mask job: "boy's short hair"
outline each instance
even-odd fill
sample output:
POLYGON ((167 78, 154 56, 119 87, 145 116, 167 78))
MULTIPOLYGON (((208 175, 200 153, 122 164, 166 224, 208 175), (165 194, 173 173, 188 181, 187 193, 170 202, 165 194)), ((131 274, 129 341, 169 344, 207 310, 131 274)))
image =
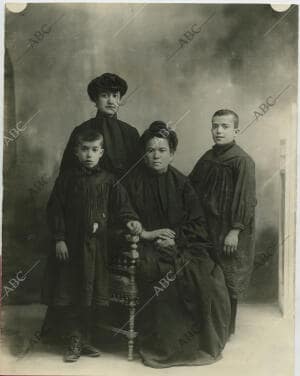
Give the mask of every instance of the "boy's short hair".
POLYGON ((76 135, 75 140, 75 147, 78 147, 80 143, 85 142, 89 142, 93 141, 100 140, 100 144, 103 148, 104 140, 102 133, 95 129, 87 128, 83 128, 83 129, 79 131, 76 135))
POLYGON ((232 115, 234 120, 234 128, 238 128, 239 124, 239 117, 234 111, 227 109, 222 109, 217 111, 213 114, 212 119, 216 116, 232 115))

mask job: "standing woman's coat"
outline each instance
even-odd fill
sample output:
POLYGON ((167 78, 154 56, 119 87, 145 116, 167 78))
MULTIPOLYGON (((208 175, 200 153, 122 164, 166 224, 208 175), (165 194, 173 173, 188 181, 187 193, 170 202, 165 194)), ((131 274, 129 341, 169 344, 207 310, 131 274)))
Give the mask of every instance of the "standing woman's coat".
POLYGON ((76 127, 73 131, 71 135, 63 155, 60 170, 61 173, 76 165, 76 158, 73 151, 75 139, 78 132, 83 128, 89 127, 93 129, 97 129, 103 135, 105 152, 99 163, 101 167, 115 174, 120 179, 136 162, 140 155, 139 151, 140 147, 139 142, 139 135, 136 129, 130 125, 118 119, 117 116, 110 117, 98 111, 95 118, 89 120, 76 127))
POLYGON ((152 367, 159 368, 180 365, 199 365, 212 363, 219 358, 227 340, 230 315, 230 307, 229 298, 222 271, 209 256, 210 244, 207 240, 204 218, 198 198, 187 178, 170 165, 166 173, 158 174, 143 166, 130 175, 127 189, 133 205, 146 231, 162 228, 170 228, 176 232, 175 247, 157 248, 154 241, 140 241, 139 287, 142 300, 141 304, 142 308, 137 317, 139 326, 140 352, 145 364, 152 367))

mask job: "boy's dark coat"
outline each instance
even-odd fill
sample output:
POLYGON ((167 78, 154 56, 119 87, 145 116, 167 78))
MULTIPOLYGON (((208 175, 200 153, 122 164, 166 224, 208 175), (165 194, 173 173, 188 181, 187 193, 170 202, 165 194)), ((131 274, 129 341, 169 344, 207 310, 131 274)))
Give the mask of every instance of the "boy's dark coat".
POLYGON ((221 265, 225 274, 226 282, 232 297, 239 297, 245 292, 250 280, 253 266, 255 243, 255 211, 256 201, 255 164, 250 156, 234 142, 220 146, 216 145, 210 150, 203 155, 197 163, 190 175, 190 179, 199 195, 203 205, 210 235, 216 247, 215 257, 221 265), (238 248, 236 252, 231 256, 226 256, 223 252, 224 240, 229 231, 235 228, 240 230, 238 248))
POLYGON ((79 305, 85 306, 96 305, 108 305, 109 294, 108 271, 108 250, 107 237, 108 229, 114 221, 115 225, 124 226, 126 222, 137 217, 131 207, 126 191, 113 175, 98 167, 92 171, 82 167, 72 168, 58 177, 48 203, 47 211, 49 224, 53 238, 53 251, 50 255, 46 271, 45 280, 42 296, 43 303, 56 306, 79 305), (54 243, 59 240, 65 240, 69 251, 69 261, 64 262, 56 260, 54 243), (98 230, 93 234, 93 223, 98 223, 98 230))

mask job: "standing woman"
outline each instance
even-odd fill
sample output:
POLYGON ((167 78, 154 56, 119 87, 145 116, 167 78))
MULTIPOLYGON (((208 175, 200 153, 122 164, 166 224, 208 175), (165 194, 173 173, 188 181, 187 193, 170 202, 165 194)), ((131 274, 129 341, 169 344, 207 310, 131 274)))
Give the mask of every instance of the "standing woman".
POLYGON ((141 307, 137 317, 139 329, 140 353, 146 366, 161 368, 182 365, 200 365, 213 363, 220 358, 228 337, 230 316, 230 301, 222 270, 209 256, 210 247, 205 226, 205 221, 197 195, 186 177, 170 165, 178 143, 176 133, 168 129, 165 123, 156 120, 144 133, 141 138, 145 154, 145 164, 130 174, 127 189, 135 210, 139 216, 144 229, 140 237, 139 289, 141 297, 141 307))
POLYGON ((104 140, 104 147, 105 153, 100 166, 113 173, 120 179, 137 160, 139 156, 139 135, 136 128, 118 119, 117 114, 120 104, 121 99, 127 91, 128 86, 125 80, 115 74, 109 73, 105 73, 100 76, 92 80, 88 85, 87 91, 90 99, 94 102, 98 110, 95 118, 90 119, 75 128, 71 135, 63 155, 60 170, 62 172, 74 166, 76 162, 74 155, 72 151, 77 134, 84 128, 90 128, 98 130, 103 136, 104 140))

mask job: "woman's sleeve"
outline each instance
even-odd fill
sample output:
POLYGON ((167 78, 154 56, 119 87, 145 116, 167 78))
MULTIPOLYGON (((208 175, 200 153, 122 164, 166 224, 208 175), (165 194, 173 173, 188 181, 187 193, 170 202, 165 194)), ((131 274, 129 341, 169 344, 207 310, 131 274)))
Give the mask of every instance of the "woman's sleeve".
POLYGON ((189 242, 202 242, 208 245, 208 236, 204 214, 200 201, 194 189, 188 180, 185 184, 183 192, 183 198, 185 211, 186 213, 184 222, 179 226, 175 229, 176 235, 176 243, 180 245, 181 244, 186 244, 189 242))
POLYGON ((249 158, 244 158, 239 160, 236 171, 236 175, 235 188, 233 198, 231 216, 232 228, 243 230, 250 222, 254 216, 255 212, 256 200, 256 193, 255 170, 255 165, 253 161, 249 158))
POLYGON ((48 225, 52 234, 53 239, 56 241, 65 240, 65 218, 64 213, 66 192, 65 186, 65 182, 63 176, 59 176, 56 180, 55 184, 49 199, 47 206, 47 219, 48 225))
POLYGON ((131 138, 130 136, 131 144, 131 165, 133 165, 141 158, 142 154, 142 152, 140 144, 140 137, 138 132, 134 127, 132 130, 131 138))
POLYGON ((64 151, 60 167, 60 174, 64 172, 74 165, 76 158, 73 151, 75 143, 76 136, 78 132, 78 127, 76 127, 72 132, 66 147, 64 151))
POLYGON ((139 220, 138 216, 132 207, 128 194, 126 190, 120 182, 116 181, 112 187, 110 199, 110 213, 112 213, 113 218, 113 222, 120 225, 125 225, 128 221, 133 220, 139 220))
POLYGON ((193 184, 193 182, 198 180, 198 179, 200 164, 201 163, 199 159, 190 173, 189 175, 189 179, 193 184))
POLYGON ((200 158, 189 175, 189 180, 194 188, 199 198, 201 199, 202 195, 203 197, 202 190, 203 175, 202 168, 202 158, 200 158))

